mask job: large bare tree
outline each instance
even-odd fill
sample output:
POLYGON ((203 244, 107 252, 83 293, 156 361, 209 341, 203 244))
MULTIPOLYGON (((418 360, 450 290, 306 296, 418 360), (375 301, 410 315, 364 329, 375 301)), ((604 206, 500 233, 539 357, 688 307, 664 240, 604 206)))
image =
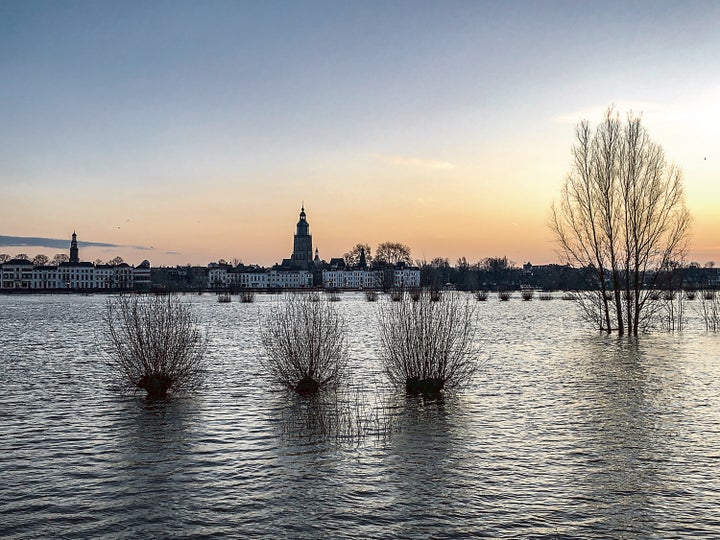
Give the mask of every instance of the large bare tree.
POLYGON ((409 247, 405 244, 394 242, 383 242, 377 246, 374 259, 376 263, 382 263, 392 265, 402 262, 410 265, 411 259, 411 252, 409 247))
POLYGON ((344 261, 347 266, 355 266, 359 264, 361 258, 361 254, 364 253, 365 259, 366 264, 370 264, 372 261, 371 249, 369 245, 365 243, 358 243, 348 252, 343 255, 344 261))
POLYGON ((684 258, 690 232, 691 217, 685 205, 682 170, 666 161, 662 147, 651 140, 639 117, 629 113, 625 120, 610 106, 602 123, 593 129, 585 119, 577 125, 572 168, 565 180, 559 201, 552 205, 551 225, 567 264, 591 269, 594 289, 589 296, 578 296, 585 310, 603 331, 636 335, 650 313, 646 302, 659 274, 684 258))

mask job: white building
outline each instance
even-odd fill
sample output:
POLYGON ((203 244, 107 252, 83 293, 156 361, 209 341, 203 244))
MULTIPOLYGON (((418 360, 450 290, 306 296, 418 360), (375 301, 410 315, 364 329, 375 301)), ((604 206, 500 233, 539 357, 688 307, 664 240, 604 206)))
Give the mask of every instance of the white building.
POLYGON ((241 288, 260 289, 264 289, 268 287, 268 274, 264 271, 245 271, 236 273, 236 284, 241 288))
POLYGON ((58 267, 54 266, 35 266, 33 270, 32 289, 39 290, 51 290, 60 288, 58 277, 58 267))
POLYGON ((396 288, 415 288, 420 287, 420 272, 419 268, 411 267, 394 268, 394 275, 393 286, 396 288))
POLYGON ((32 288, 33 282, 33 264, 29 261, 21 259, 13 259, 1 265, 0 266, 1 269, 0 274, 2 277, 0 281, 0 287, 4 289, 28 289, 32 288))
POLYGON ((339 269, 335 270, 323 270, 322 275, 323 287, 331 289, 373 289, 379 286, 378 276, 376 271, 364 269, 339 269))
POLYGON ((0 289, 53 290, 81 290, 85 291, 115 289, 149 288, 151 284, 151 269, 149 261, 144 261, 136 268, 124 263, 115 266, 105 265, 94 265, 93 263, 80 261, 76 234, 73 233, 70 250, 70 261, 61 263, 57 266, 34 266, 30 260, 14 259, 0 265, 0 289))
POLYGON ((311 288, 313 285, 313 277, 312 273, 306 270, 271 270, 267 273, 268 279, 268 288, 311 288))
POLYGON ((235 269, 224 266, 211 265, 208 270, 208 288, 215 289, 237 288, 246 289, 289 288, 309 288, 313 286, 313 278, 312 273, 306 270, 278 270, 244 269, 240 268, 235 269))

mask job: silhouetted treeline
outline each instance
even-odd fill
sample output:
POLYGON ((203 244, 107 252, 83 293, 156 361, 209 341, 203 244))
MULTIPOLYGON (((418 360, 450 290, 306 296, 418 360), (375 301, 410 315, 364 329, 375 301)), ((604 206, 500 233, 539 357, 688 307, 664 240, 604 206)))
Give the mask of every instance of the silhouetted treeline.
MULTIPOLYGON (((414 261, 421 273, 421 287, 439 289, 450 287, 466 291, 491 290, 517 290, 524 287, 546 290, 587 290, 597 288, 594 268, 581 269, 559 264, 535 265, 528 263, 518 266, 506 257, 489 257, 472 264, 460 257, 452 266, 447 258, 436 258, 431 261, 414 261)), ((709 266, 702 267, 695 262, 688 265, 677 265, 660 274, 653 287, 668 290, 687 289, 706 289, 717 288, 720 283, 720 268, 709 266)), ((183 266, 170 268, 162 267, 152 269, 152 289, 166 291, 195 291, 207 289, 208 267, 183 266)), ((322 273, 318 268, 315 273, 315 287, 322 287, 322 273)))
MULTIPOLYGON (((431 288, 445 288, 449 286, 461 290, 473 291, 478 290, 516 290, 522 287, 529 287, 546 290, 584 290, 597 288, 594 268, 575 268, 561 264, 533 265, 529 262, 520 267, 505 257, 489 257, 471 265, 465 258, 459 258, 454 266, 445 258, 436 258, 431 261, 415 261, 421 272, 421 286, 431 288)), ((720 280, 720 269, 712 267, 701 267, 696 263, 692 263, 688 266, 678 265, 659 274, 654 287, 665 289, 698 289, 717 288, 720 280)))

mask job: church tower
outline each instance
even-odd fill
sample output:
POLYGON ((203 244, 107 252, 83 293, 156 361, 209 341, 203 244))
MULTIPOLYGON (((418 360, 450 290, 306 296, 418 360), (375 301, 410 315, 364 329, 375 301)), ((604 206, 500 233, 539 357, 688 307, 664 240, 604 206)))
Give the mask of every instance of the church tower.
POLYGON ((69 262, 75 264, 79 263, 79 253, 77 241, 77 236, 74 230, 72 237, 70 248, 70 253, 69 262))
POLYGON ((309 231, 309 225, 306 219, 306 216, 303 203, 296 228, 296 233, 294 237, 294 245, 293 252, 291 259, 294 263, 303 266, 307 266, 312 260, 312 237, 309 231))

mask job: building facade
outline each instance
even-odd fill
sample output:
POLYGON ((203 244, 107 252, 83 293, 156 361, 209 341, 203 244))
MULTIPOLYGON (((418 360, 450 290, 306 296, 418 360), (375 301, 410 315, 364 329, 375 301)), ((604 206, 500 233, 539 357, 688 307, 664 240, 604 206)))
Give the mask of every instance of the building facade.
POLYGON ((93 263, 80 261, 77 236, 73 231, 70 247, 69 261, 61 263, 57 266, 35 266, 30 260, 14 259, 0 265, 0 290, 36 290, 40 291, 63 290, 91 291, 106 290, 149 289, 151 282, 151 269, 149 261, 144 261, 137 268, 124 263, 117 265, 94 265, 93 263))

